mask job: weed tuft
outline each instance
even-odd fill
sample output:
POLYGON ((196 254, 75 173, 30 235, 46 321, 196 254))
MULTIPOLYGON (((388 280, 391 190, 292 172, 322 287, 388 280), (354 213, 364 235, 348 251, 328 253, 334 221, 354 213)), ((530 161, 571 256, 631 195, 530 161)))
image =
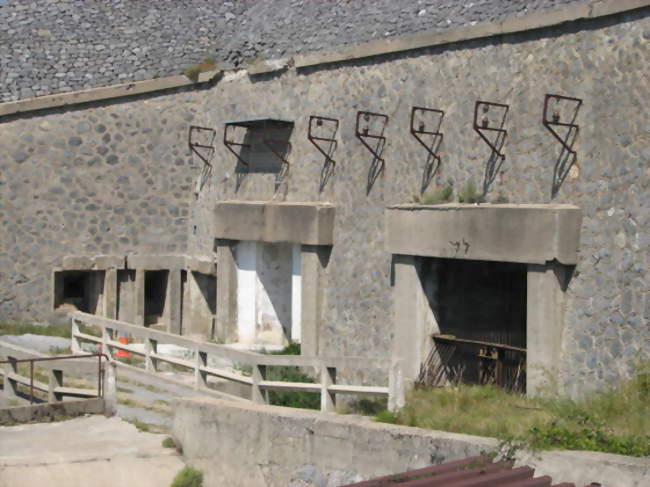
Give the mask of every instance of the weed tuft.
POLYGON ((413 195, 413 202, 418 204, 427 205, 432 205, 446 203, 452 201, 453 195, 453 186, 447 185, 443 187, 437 187, 433 189, 428 192, 421 195, 413 195))
POLYGON ((214 57, 206 57, 203 62, 195 64, 189 67, 184 71, 184 75, 195 83, 198 82, 199 77, 200 73, 215 70, 217 67, 214 57))
POLYGON ((203 487, 203 473, 199 470, 192 467, 185 467, 179 471, 172 482, 171 487, 203 487))
POLYGON ((474 183, 471 179, 465 184, 463 188, 458 194, 458 201, 461 203, 481 203, 485 201, 483 195, 478 192, 474 183))

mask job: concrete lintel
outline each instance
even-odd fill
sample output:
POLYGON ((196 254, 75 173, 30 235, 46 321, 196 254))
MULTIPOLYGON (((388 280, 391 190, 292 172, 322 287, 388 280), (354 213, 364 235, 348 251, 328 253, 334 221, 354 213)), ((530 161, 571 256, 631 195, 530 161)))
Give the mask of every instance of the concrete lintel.
POLYGON ((89 270, 93 268, 93 262, 92 257, 84 256, 64 256, 62 260, 62 270, 89 270))
POLYGON ((72 256, 64 256, 62 260, 62 270, 100 270, 124 268, 125 264, 125 257, 121 255, 110 255, 80 256, 74 255, 72 256))
POLYGON ((277 59, 262 60, 251 65, 246 68, 249 75, 255 75, 278 71, 285 69, 291 65, 293 61, 291 58, 275 58, 277 59))
POLYGON ((164 270, 185 269, 185 255, 149 255, 135 254, 127 256, 127 268, 132 269, 157 270, 164 270))
POLYGON ((221 70, 200 73, 196 83, 183 75, 179 75, 97 88, 38 97, 0 104, 0 117, 34 111, 92 102, 177 88, 202 84, 211 81, 221 74, 221 70))
POLYGON ((215 207, 215 229, 216 237, 222 239, 273 242, 286 242, 310 245, 332 245, 334 240, 333 232, 334 224, 335 206, 327 203, 267 202, 253 201, 223 201, 217 203, 215 207))
POLYGON ((188 270, 201 273, 203 274, 214 275, 216 274, 216 265, 215 260, 208 257, 185 256, 185 268, 188 270))
POLYGON ((519 32, 557 25, 561 23, 610 15, 640 8, 650 5, 649 0, 591 0, 577 5, 563 6, 549 11, 537 12, 518 17, 514 16, 506 18, 499 22, 482 22, 472 26, 466 26, 438 31, 432 31, 386 38, 333 50, 295 56, 295 67, 299 68, 364 58, 442 45, 456 42, 519 32))
POLYGON ((511 204, 497 205, 444 204, 427 206, 421 205, 401 205, 389 207, 385 210, 386 250, 393 254, 413 255, 446 258, 540 264, 555 260, 566 265, 576 265, 582 216, 580 208, 572 205, 515 205, 511 204))

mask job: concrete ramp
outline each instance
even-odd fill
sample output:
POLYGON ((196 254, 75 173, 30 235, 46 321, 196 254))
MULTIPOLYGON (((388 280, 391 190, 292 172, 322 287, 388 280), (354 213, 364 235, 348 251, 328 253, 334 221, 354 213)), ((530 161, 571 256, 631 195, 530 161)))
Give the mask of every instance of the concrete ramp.
POLYGON ((136 485, 140 487, 165 487, 170 485, 175 475, 184 465, 180 457, 174 449, 161 446, 165 435, 139 432, 136 427, 116 417, 91 416, 58 422, 31 424, 0 428, 0 487, 41 485, 51 487, 63 486, 68 487, 112 487, 124 485, 136 485))

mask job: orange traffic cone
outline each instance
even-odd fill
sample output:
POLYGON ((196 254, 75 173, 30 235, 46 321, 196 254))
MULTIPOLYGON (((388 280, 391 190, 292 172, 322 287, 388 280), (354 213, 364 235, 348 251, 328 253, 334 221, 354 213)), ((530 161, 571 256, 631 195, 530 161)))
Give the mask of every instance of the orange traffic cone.
MULTIPOLYGON (((133 357, 131 353, 127 351, 119 349, 116 353, 116 357, 121 358, 128 358, 133 357)), ((118 339, 121 344, 129 344, 130 340, 127 336, 122 336, 118 339)))

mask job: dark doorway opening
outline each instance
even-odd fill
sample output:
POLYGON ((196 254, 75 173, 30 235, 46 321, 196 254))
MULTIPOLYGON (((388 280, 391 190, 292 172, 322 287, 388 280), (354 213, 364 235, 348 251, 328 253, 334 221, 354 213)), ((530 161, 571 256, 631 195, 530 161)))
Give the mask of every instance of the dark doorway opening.
POLYGON ((425 259, 423 267, 423 282, 439 327, 439 332, 433 336, 434 347, 431 354, 437 359, 439 380, 478 384, 496 384, 511 390, 525 393, 526 327, 527 269, 526 264, 448 259, 425 259))
POLYGON ((145 293, 144 322, 145 326, 154 325, 159 323, 164 319, 166 299, 168 283, 169 271, 165 270, 158 271, 145 271, 145 293))
POLYGON ((55 273, 54 308, 57 309, 62 307, 72 308, 83 312, 95 314, 101 310, 101 305, 103 297, 104 281, 104 271, 82 271, 73 270, 71 271, 60 271, 55 273))

